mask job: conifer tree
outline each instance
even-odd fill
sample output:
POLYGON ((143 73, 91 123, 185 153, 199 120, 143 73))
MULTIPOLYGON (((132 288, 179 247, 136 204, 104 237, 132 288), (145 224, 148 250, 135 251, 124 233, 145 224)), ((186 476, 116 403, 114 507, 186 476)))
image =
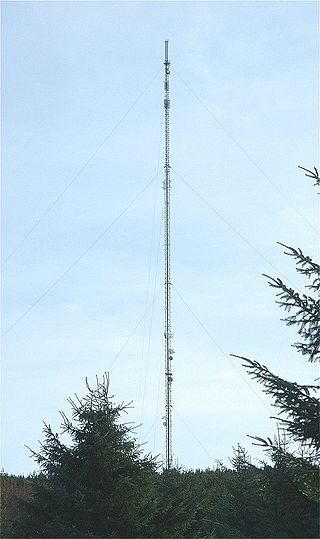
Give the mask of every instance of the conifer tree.
POLYGON ((114 405, 109 394, 109 376, 104 376, 101 382, 97 379, 96 388, 90 388, 87 382, 88 394, 83 398, 68 399, 72 409, 71 420, 62 412, 61 434, 54 433, 49 425, 44 426, 45 439, 39 452, 31 451, 43 473, 35 483, 33 500, 23 503, 25 514, 18 531, 20 537, 91 538, 144 536, 150 516, 150 505, 153 499, 153 490, 155 463, 151 457, 143 456, 140 448, 133 437, 131 425, 120 423, 121 416, 127 412, 128 405, 114 405), (63 435, 67 436, 71 443, 67 444, 62 441, 63 435))
POLYGON ((242 470, 248 469, 251 465, 251 459, 249 454, 245 448, 243 447, 238 443, 236 448, 233 448, 233 457, 229 459, 231 463, 234 470, 239 472, 242 470))
MULTIPOLYGON (((253 436, 256 444, 264 446, 271 456, 276 465, 284 470, 296 484, 299 491, 311 499, 317 500, 319 492, 318 475, 318 468, 320 456, 319 419, 319 400, 316 395, 320 387, 316 384, 301 385, 296 382, 285 380, 272 373, 268 368, 257 361, 240 356, 234 356, 244 360, 243 364, 251 376, 264 386, 263 391, 273 397, 275 406, 280 410, 277 419, 285 430, 290 441, 300 443, 298 450, 291 452, 283 447, 279 439, 264 438, 253 436)), ((307 279, 308 294, 301 294, 290 287, 279 278, 267 276, 269 285, 276 290, 277 304, 289 314, 284 320, 288 326, 296 326, 300 340, 292 345, 312 363, 320 361, 320 304, 319 300, 320 284, 320 266, 300 250, 280 243, 285 249, 285 254, 294 258, 297 272, 307 279)), ((315 181, 314 185, 319 186, 320 180, 317 168, 313 171, 300 167, 306 172, 306 176, 310 177, 315 181)))

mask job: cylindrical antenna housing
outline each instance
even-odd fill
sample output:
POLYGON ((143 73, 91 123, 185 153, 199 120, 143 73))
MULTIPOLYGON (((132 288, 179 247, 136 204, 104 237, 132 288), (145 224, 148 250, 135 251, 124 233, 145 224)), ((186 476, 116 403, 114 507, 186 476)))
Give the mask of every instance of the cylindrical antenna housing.
POLYGON ((165 61, 168 61, 168 45, 169 41, 167 39, 165 42, 165 61))

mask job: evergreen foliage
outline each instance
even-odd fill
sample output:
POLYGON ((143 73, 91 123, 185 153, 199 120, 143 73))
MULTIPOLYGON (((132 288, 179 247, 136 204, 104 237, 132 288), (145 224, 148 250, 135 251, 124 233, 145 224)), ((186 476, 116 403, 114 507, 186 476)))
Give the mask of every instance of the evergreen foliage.
POLYGON ((142 456, 140 449, 131 435, 132 429, 129 425, 119 423, 120 416, 128 410, 126 404, 114 405, 108 395, 109 380, 106 375, 102 381, 97 380, 96 388, 92 389, 88 386, 88 395, 82 399, 69 399, 72 409, 72 420, 62 413, 62 433, 54 433, 49 425, 44 426, 45 439, 39 452, 33 455, 44 473, 34 484, 34 495, 32 500, 23 504, 26 516, 20 524, 21 537, 73 537, 77 538, 110 537, 136 537, 144 535, 148 522, 148 506, 153 502, 153 479, 155 468, 155 460, 148 456, 142 456), (60 440, 62 434, 67 434, 71 441, 71 445, 67 445, 60 440))
POLYGON ((233 457, 229 459, 232 465, 233 469, 239 472, 242 470, 247 469, 251 466, 251 460, 250 456, 245 448, 241 447, 238 443, 237 448, 233 448, 233 453, 234 453, 233 457))
POLYGON ((295 382, 287 381, 271 373, 266 366, 260 364, 254 360, 250 360, 244 357, 236 356, 241 358, 245 363, 243 364, 247 369, 251 376, 264 386, 264 392, 273 396, 274 400, 274 405, 280 409, 280 414, 286 414, 287 419, 281 418, 276 418, 282 425, 286 427, 287 432, 293 440, 309 444, 320 450, 319 427, 319 401, 313 394, 320 386, 318 385, 300 385, 295 382))
MULTIPOLYGON (((239 451, 233 455, 237 460, 236 468, 230 469, 220 466, 215 469, 189 471, 177 469, 155 474, 155 491, 152 504, 148 503, 144 506, 145 522, 137 536, 148 538, 273 538, 318 538, 318 522, 317 503, 300 491, 288 475, 286 467, 265 465, 258 467, 239 461, 239 451)), ((44 527, 44 518, 52 517, 53 511, 48 513, 45 490, 40 492, 35 485, 35 495, 38 505, 37 510, 33 512, 27 528, 26 518, 21 522, 18 531, 1 537, 56 537, 93 537, 98 538, 111 537, 107 529, 103 531, 104 516, 96 512, 96 528, 100 526, 100 533, 77 532, 66 525, 62 526, 62 519, 65 515, 56 516, 55 525, 44 527)), ((95 509, 89 505, 83 505, 84 514, 82 520, 90 519, 90 513, 95 509)), ((117 515, 120 520, 126 518, 125 506, 117 515)), ((123 535, 114 533, 113 537, 130 537, 131 529, 123 535)))
POLYGON ((320 325, 319 327, 320 315, 319 293, 320 289, 320 266, 316 263, 308 256, 304 255, 301 249, 297 249, 290 247, 278 242, 278 243, 286 248, 285 254, 296 258, 296 271, 309 279, 312 278, 312 283, 305 286, 317 294, 316 298, 305 294, 301 295, 285 284, 281 279, 272 277, 265 275, 269 280, 270 286, 279 290, 277 303, 287 311, 296 310, 295 314, 287 317, 284 320, 288 326, 295 325, 298 327, 298 333, 305 342, 294 343, 293 346, 304 355, 309 355, 309 362, 320 361, 320 325))
MULTIPOLYGON (((315 501, 319 499, 319 470, 320 448, 319 425, 319 400, 316 395, 320 386, 315 384, 303 385, 283 379, 270 372, 268 368, 256 361, 240 356, 234 356, 244 360, 243 364, 251 376, 264 386, 264 391, 273 397, 275 406, 279 409, 280 416, 278 420, 292 442, 299 442, 299 449, 291 452, 277 440, 273 441, 269 438, 253 437, 257 445, 262 445, 270 454, 276 467, 303 496, 315 501)), ((277 290, 277 304, 286 311, 292 313, 284 319, 287 325, 296 326, 300 337, 302 341, 293 344, 297 351, 308 357, 309 362, 316 362, 320 360, 320 265, 304 254, 302 250, 280 243, 285 249, 285 254, 291 257, 295 260, 297 272, 305 277, 308 281, 307 288, 311 294, 300 294, 284 283, 281 279, 267 276, 269 285, 277 290)), ((320 186, 320 181, 317 169, 313 171, 300 167, 308 173, 305 175, 315 180, 315 185, 320 186)))
POLYGON ((30 499, 32 495, 32 476, 26 478, 22 476, 17 476, 8 474, 1 470, 0 477, 1 492, 0 519, 0 528, 1 530, 0 537, 14 537, 14 528, 13 521, 19 521, 22 514, 17 502, 17 498, 25 500, 30 499))

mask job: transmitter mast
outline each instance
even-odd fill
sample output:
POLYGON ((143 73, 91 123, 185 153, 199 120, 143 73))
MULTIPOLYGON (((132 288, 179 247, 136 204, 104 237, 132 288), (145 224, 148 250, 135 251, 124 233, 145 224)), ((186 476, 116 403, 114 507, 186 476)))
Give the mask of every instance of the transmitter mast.
POLYGON ((171 366, 173 351, 171 347, 171 342, 173 335, 171 325, 171 290, 172 286, 171 279, 171 244, 170 221, 171 214, 170 201, 170 196, 171 182, 170 178, 169 141, 169 123, 170 117, 169 113, 170 105, 169 80, 170 70, 170 61, 168 55, 168 41, 165 41, 164 81, 164 166, 165 178, 163 182, 164 194, 164 249, 165 279, 164 283, 165 289, 165 316, 164 327, 165 349, 165 419, 164 424, 166 431, 166 469, 172 468, 172 383, 173 379, 171 366))

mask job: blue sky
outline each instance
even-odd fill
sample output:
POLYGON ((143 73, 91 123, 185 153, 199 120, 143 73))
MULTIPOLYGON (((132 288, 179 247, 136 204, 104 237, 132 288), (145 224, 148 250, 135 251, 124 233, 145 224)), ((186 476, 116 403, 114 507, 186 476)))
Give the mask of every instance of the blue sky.
POLYGON ((3 248, 3 333, 14 324, 127 207, 155 175, 155 179, 89 251, 68 272, 3 338, 2 395, 2 467, 10 473, 28 473, 36 468, 24 444, 37 449, 44 419, 57 430, 60 423, 58 410, 68 411, 67 396, 85 393, 84 377, 91 379, 109 369, 112 391, 117 401, 134 401, 130 417, 143 425, 137 429, 138 440, 147 442, 146 449, 161 455, 164 448, 163 408, 164 404, 164 382, 162 348, 163 304, 163 262, 161 228, 163 145, 163 40, 170 39, 171 75, 171 126, 173 283, 174 373, 174 458, 187 467, 214 466, 216 458, 227 461, 238 441, 257 459, 262 452, 251 445, 246 434, 271 435, 276 431, 269 400, 230 353, 238 353, 259 360, 279 375, 300 382, 311 382, 318 373, 289 346, 297 338, 294 330, 284 326, 272 292, 261 274, 283 275, 301 291, 304 284, 276 241, 298 246, 317 259, 318 210, 315 189, 296 166, 315 166, 318 160, 317 79, 317 4, 313 2, 3 2, 3 185, 2 190, 3 248))

